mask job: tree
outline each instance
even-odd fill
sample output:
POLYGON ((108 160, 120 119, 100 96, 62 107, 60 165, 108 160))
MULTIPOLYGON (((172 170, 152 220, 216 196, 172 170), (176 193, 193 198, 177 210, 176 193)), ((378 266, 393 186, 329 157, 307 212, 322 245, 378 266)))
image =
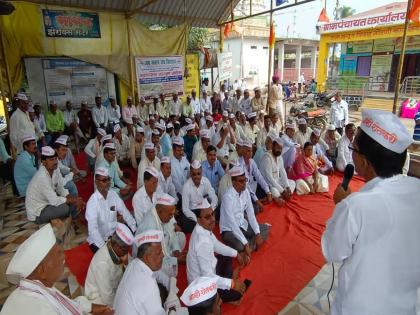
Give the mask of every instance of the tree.
POLYGON ((207 28, 192 27, 190 30, 188 38, 188 50, 197 50, 201 48, 203 46, 208 43, 209 39, 209 32, 207 28))
POLYGON ((351 7, 347 6, 342 6, 339 10, 338 15, 339 19, 342 19, 352 15, 355 14, 356 10, 351 7))

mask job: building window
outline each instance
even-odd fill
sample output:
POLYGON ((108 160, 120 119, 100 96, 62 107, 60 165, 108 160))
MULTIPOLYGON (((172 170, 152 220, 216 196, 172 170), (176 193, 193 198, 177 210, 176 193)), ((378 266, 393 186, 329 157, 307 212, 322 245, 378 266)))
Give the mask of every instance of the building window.
POLYGON ((251 46, 251 49, 257 49, 257 46, 251 46))
POLYGON ((263 46, 263 49, 266 50, 268 49, 268 46, 263 46))

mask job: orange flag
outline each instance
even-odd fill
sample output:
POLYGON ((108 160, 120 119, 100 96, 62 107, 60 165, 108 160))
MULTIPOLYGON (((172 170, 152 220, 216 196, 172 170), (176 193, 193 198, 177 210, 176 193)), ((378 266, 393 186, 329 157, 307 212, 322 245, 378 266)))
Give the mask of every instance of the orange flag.
POLYGON ((416 23, 420 23, 420 0, 413 0, 411 8, 409 12, 408 18, 412 21, 416 23))
POLYGON ((274 23, 271 23, 270 28, 269 44, 269 48, 272 49, 274 48, 275 42, 275 30, 274 23))
POLYGON ((319 16, 318 21, 318 22, 322 22, 329 23, 330 21, 327 15, 325 8, 323 8, 319 16))
POLYGON ((227 23, 226 25, 225 23, 224 33, 224 37, 228 37, 229 34, 231 30, 231 23, 227 23))

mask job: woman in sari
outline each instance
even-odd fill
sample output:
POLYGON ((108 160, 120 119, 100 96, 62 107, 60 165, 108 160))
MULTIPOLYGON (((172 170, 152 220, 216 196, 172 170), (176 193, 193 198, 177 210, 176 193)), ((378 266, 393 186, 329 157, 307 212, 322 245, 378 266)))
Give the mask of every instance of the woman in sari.
POLYGON ((296 191, 298 195, 320 192, 328 192, 328 176, 323 175, 318 172, 319 162, 313 154, 313 146, 311 142, 306 142, 302 151, 298 153, 295 161, 292 167, 289 172, 288 177, 296 181, 296 191))

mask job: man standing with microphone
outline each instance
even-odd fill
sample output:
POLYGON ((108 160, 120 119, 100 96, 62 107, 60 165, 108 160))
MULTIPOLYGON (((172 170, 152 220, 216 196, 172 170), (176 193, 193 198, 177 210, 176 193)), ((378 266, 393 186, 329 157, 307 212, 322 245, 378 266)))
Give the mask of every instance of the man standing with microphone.
POLYGON ((353 193, 340 184, 334 194, 335 207, 333 216, 329 220, 321 241, 323 254, 328 262, 342 262, 338 277, 338 289, 331 311, 331 315, 415 314, 417 289, 420 285, 420 247, 418 241, 420 237, 420 208, 416 197, 420 191, 420 180, 402 175, 402 171, 407 153, 407 148, 412 142, 410 135, 397 117, 390 113, 377 110, 365 110, 362 114, 362 122, 351 147, 356 172, 365 179, 366 183, 359 192, 353 193))

